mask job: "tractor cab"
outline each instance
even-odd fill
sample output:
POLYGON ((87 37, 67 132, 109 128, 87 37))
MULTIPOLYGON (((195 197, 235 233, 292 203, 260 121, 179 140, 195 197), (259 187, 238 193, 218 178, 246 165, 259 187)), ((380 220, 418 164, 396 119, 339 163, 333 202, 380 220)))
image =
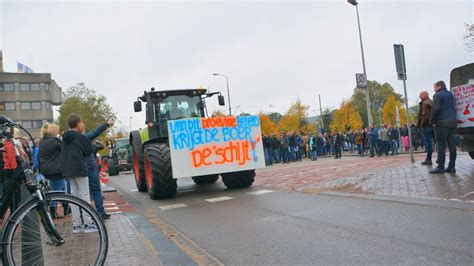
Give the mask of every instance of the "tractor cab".
POLYGON ((225 105, 224 98, 219 92, 209 93, 204 89, 171 90, 165 91, 156 91, 152 87, 150 91, 146 92, 134 102, 134 111, 138 112, 142 111, 142 102, 146 102, 146 123, 148 127, 149 138, 165 138, 168 136, 167 129, 167 121, 180 119, 202 117, 206 117, 206 112, 205 99, 217 94, 219 94, 218 97, 219 105, 225 105))

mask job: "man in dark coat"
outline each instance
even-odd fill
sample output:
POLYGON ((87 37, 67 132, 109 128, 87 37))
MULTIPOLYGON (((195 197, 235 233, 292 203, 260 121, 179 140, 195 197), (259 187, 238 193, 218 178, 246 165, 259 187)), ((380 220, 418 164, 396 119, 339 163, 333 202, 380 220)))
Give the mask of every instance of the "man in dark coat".
POLYGON ((434 84, 434 88, 436 92, 433 98, 432 109, 430 119, 430 123, 434 127, 438 143, 438 156, 437 160, 438 166, 429 173, 435 174, 447 172, 455 173, 456 149, 455 130, 457 126, 456 113, 453 93, 447 90, 445 83, 443 81, 439 81, 434 84), (449 165, 445 170, 445 156, 446 146, 448 146, 450 155, 449 158, 449 165))

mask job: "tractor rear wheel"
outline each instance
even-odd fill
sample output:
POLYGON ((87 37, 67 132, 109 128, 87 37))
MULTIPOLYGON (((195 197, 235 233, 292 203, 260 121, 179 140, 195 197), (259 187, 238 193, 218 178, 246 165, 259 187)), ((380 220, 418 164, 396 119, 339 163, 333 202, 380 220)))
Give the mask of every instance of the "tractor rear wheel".
POLYGON ((213 174, 211 175, 196 176, 192 177, 192 178, 195 184, 200 185, 210 184, 215 182, 218 180, 219 176, 219 174, 213 174))
POLYGON ((136 147, 132 147, 133 151, 132 156, 133 167, 132 167, 134 174, 137 189, 141 192, 146 192, 147 190, 146 180, 145 173, 144 160, 142 152, 136 147))
POLYGON ((227 188, 232 189, 243 188, 251 186, 254 181, 255 174, 255 170, 243 170, 245 171, 240 171, 227 173, 223 173, 221 174, 222 178, 222 180, 227 188))
POLYGON ((114 159, 113 158, 109 158, 108 161, 108 172, 109 176, 115 176, 119 174, 119 173, 118 169, 114 163, 114 159))
POLYGON ((177 180, 173 178, 170 153, 169 147, 165 144, 159 143, 145 145, 145 170, 146 182, 149 194, 152 199, 162 199, 175 197, 177 192, 177 180))

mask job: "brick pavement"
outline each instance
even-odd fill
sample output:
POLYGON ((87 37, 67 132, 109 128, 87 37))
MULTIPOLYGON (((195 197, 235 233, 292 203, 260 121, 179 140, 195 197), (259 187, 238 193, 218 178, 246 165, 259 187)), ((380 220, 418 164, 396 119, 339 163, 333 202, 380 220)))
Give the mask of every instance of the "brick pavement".
POLYGON ((415 155, 416 163, 411 165, 409 155, 370 158, 348 157, 338 160, 328 158, 313 162, 309 161, 268 167, 258 171, 255 184, 270 188, 276 188, 288 191, 299 191, 307 193, 319 193, 327 191, 350 193, 359 193, 424 198, 430 198, 474 202, 474 163, 465 152, 458 155, 456 174, 433 175, 428 174, 428 167, 421 166, 420 162, 424 159, 424 154, 415 155))
POLYGON ((109 248, 106 265, 162 265, 157 253, 150 241, 138 231, 135 228, 126 215, 122 214, 117 214, 107 221, 106 224, 109 236, 109 248))
POLYGON ((155 249, 149 240, 143 234, 138 231, 126 215, 127 212, 136 212, 135 208, 129 204, 116 192, 104 193, 106 202, 114 202, 118 210, 113 211, 118 212, 112 215, 111 219, 105 221, 109 237, 109 247, 106 265, 162 265, 161 261, 155 249))

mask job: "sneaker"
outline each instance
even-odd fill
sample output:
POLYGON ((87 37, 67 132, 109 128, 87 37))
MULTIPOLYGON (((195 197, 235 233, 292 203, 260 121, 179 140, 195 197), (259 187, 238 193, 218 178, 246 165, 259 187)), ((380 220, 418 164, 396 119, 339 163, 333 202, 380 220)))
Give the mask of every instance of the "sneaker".
POLYGON ((80 233, 85 229, 81 226, 74 226, 73 229, 73 233, 76 234, 80 233))
POLYGON ((84 233, 89 233, 98 232, 98 229, 96 225, 94 224, 87 225, 87 223, 84 228, 84 233))

